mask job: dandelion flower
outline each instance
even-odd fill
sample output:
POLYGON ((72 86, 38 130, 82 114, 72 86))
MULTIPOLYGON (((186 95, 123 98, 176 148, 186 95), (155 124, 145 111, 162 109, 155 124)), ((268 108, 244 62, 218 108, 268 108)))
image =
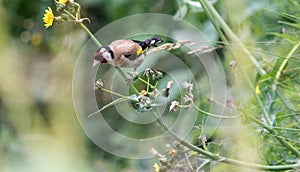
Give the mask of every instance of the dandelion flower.
POLYGON ((54 17, 55 18, 53 14, 52 10, 49 6, 48 9, 45 10, 45 13, 43 19, 44 23, 45 23, 44 25, 47 29, 50 25, 51 27, 54 21, 54 17))
POLYGON ((59 0, 60 3, 65 4, 69 2, 69 0, 59 0))

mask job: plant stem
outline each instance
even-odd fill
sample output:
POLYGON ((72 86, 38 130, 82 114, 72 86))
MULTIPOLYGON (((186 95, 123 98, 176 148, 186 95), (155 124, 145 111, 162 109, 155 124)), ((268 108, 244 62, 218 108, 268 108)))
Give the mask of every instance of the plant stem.
POLYGON ((279 136, 279 133, 275 130, 267 125, 266 125, 255 117, 246 113, 242 111, 241 112, 243 113, 249 118, 253 121, 259 125, 264 128, 278 139, 278 141, 282 143, 282 145, 283 145, 288 149, 294 154, 298 157, 300 157, 300 153, 299 150, 298 150, 283 138, 279 136))
POLYGON ((99 48, 103 46, 101 44, 97 39, 90 31, 83 23, 79 23, 80 27, 84 30, 85 30, 86 34, 87 33, 97 46, 99 48))
POLYGON ((150 83, 149 79, 150 81, 149 77, 147 80, 149 81, 146 81, 140 77, 138 77, 138 81, 139 80, 147 85, 147 92, 149 92, 149 86, 153 89, 157 88, 151 84, 150 83))
MULTIPOLYGON (((238 45, 240 45, 242 49, 248 58, 252 61, 254 65, 257 69, 260 74, 263 75, 267 73, 262 69, 258 63, 245 46, 238 38, 229 27, 222 18, 219 14, 210 3, 207 2, 207 0, 200 0, 200 2, 208 16, 213 23, 215 28, 221 37, 226 43, 226 45, 230 45, 227 39, 224 35, 223 33, 218 26, 213 16, 215 16, 216 19, 227 34, 230 39, 234 41, 238 45)), ((271 126, 272 123, 269 116, 262 103, 258 96, 252 87, 252 84, 248 77, 245 74, 241 68, 240 70, 246 79, 246 80, 258 103, 262 110, 264 118, 265 118, 268 125, 271 126)), ((233 54, 231 47, 229 47, 230 52, 233 54)))
MULTIPOLYGON (((97 39, 84 24, 80 22, 79 25, 90 37, 97 46, 99 48, 103 46, 101 44, 97 39)), ((64 9, 64 12, 74 19, 75 20, 77 20, 75 16, 71 13, 68 11, 64 9)))
MULTIPOLYGON (((209 14, 213 13, 217 21, 218 21, 225 32, 231 40, 238 43, 242 47, 241 48, 247 56, 252 62, 258 71, 259 75, 263 75, 267 73, 261 68, 259 64, 244 45, 242 44, 238 38, 229 27, 215 9, 211 4, 206 1, 208 0, 199 0, 204 9, 208 10, 209 14)), ((262 110, 264 118, 265 118, 268 125, 266 125, 252 116, 249 118, 269 131, 271 133, 288 149, 294 154, 298 157, 300 157, 300 152, 288 142, 282 138, 281 137, 277 137, 278 133, 278 132, 274 130, 270 127, 272 124, 270 117, 268 113, 264 107, 262 102, 257 94, 256 94, 251 82, 247 75, 246 75, 242 69, 240 70, 256 99, 258 103, 262 110)), ((226 37, 224 41, 228 42, 226 37)), ((212 22, 215 21, 211 17, 212 22)))
MULTIPOLYGON (((147 92, 149 92, 150 78, 149 77, 147 77, 147 82, 148 84, 147 84, 147 92)), ((140 76, 139 79, 141 79, 140 76)), ((153 86, 151 85, 151 86, 153 86)), ((153 88, 153 87, 152 88, 153 88)))
POLYGON ((222 119, 227 119, 240 118, 241 116, 242 115, 230 116, 224 116, 210 113, 205 111, 201 109, 195 105, 193 107, 200 112, 207 115, 208 116, 209 116, 222 119))
MULTIPOLYGON (((226 23, 220 15, 212 5, 206 0, 199 0, 203 8, 209 13, 210 17, 214 16, 216 20, 220 23, 220 25, 226 34, 232 41, 237 43, 237 44, 245 54, 248 58, 253 64, 257 70, 260 75, 263 75, 267 73, 264 70, 250 52, 240 40, 234 33, 231 29, 226 23)), ((217 29, 218 27, 214 24, 217 29)), ((212 19, 211 21, 213 21, 212 19)))
POLYGON ((286 58, 284 59, 279 68, 275 76, 274 82, 272 86, 272 90, 275 91, 277 87, 278 83, 279 80, 283 70, 287 64, 289 60, 295 52, 299 47, 300 45, 300 40, 292 49, 288 54, 286 58))
MULTIPOLYGON (((127 81, 128 80, 125 74, 121 68, 119 67, 115 67, 124 80, 127 81)), ((139 94, 139 92, 131 82, 129 85, 132 90, 135 94, 139 94)))
POLYGON ((276 171, 293 169, 300 168, 300 163, 296 164, 287 165, 283 165, 273 166, 263 165, 251 163, 241 161, 220 156, 212 153, 208 151, 202 149, 192 144, 187 142, 181 138, 175 133, 166 126, 162 120, 158 116, 155 112, 151 111, 154 116, 161 127, 171 135, 179 142, 183 145, 191 150, 195 151, 208 158, 214 161, 223 162, 225 163, 243 167, 255 169, 264 170, 271 170, 276 171))
POLYGON ((193 145, 187 142, 182 139, 175 133, 167 127, 161 119, 162 118, 159 118, 155 112, 151 111, 151 112, 157 120, 157 121, 164 130, 168 132, 179 142, 183 145, 192 150, 194 150, 203 155, 210 158, 210 159, 217 160, 219 159, 219 156, 212 153, 204 150, 195 146, 196 145, 193 145))
POLYGON ((101 89, 101 90, 109 93, 120 97, 123 98, 133 101, 136 101, 139 102, 136 100, 128 97, 115 92, 104 88, 101 89))
POLYGON ((107 108, 108 108, 114 105, 122 102, 128 100, 125 98, 120 98, 116 100, 113 100, 115 101, 108 103, 110 104, 107 104, 100 109, 88 115, 87 118, 91 118, 91 117, 107 108))
MULTIPOLYGON (((79 24, 79 25, 90 37, 98 47, 99 48, 103 46, 101 44, 97 39, 90 31, 81 21, 79 24)), ((115 67, 124 80, 127 81, 127 78, 124 72, 120 68, 115 66, 115 67)), ((73 14, 68 11, 64 9, 65 10, 63 11, 75 20, 77 20, 76 18, 73 14)), ((130 86, 133 91, 137 94, 139 93, 135 87, 131 82, 130 85, 130 86)))
MULTIPOLYGON (((254 88, 251 86, 252 84, 250 80, 246 74, 245 74, 243 70, 241 70, 241 72, 245 79, 255 97, 258 102, 258 103, 262 110, 263 114, 263 115, 266 120, 267 125, 262 122, 256 118, 251 115, 247 115, 246 113, 243 113, 253 121, 270 132, 272 134, 278 139, 280 143, 281 143, 294 154, 298 157, 300 157, 300 153, 297 149, 284 139, 280 137, 278 137, 279 133, 275 130, 273 129, 271 124, 272 124, 268 113, 264 107, 262 103, 262 102, 259 97, 255 92, 254 88)), ((241 112, 243 112, 242 109, 241 112)))

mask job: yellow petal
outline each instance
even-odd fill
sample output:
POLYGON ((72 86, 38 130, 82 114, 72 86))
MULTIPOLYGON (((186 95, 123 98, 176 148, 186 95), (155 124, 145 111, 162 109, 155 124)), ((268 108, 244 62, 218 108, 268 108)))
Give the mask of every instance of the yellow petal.
POLYGON ((260 94, 261 93, 259 88, 259 84, 258 86, 257 84, 255 90, 256 94, 260 94))
POLYGON ((160 168, 157 163, 154 163, 153 168, 154 166, 155 172, 159 172, 160 170, 160 168))
POLYGON ((60 3, 65 4, 69 2, 69 0, 59 0, 60 3))
POLYGON ((43 21, 45 23, 44 25, 47 29, 50 25, 51 27, 54 21, 54 16, 51 8, 49 6, 48 9, 46 9, 44 14, 43 21))

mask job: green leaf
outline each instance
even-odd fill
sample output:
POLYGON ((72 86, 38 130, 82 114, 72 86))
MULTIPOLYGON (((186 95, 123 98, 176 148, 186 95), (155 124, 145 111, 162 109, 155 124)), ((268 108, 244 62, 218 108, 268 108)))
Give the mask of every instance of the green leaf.
POLYGON ((285 24, 285 25, 299 29, 300 29, 300 23, 292 23, 283 21, 279 21, 278 23, 285 24))
POLYGON ((281 101, 283 102, 286 107, 294 111, 297 111, 296 107, 292 104, 290 100, 286 97, 283 91, 284 90, 282 90, 279 88, 278 87, 276 92, 281 101))
POLYGON ((273 35, 284 39, 294 44, 295 43, 298 41, 299 41, 299 37, 296 37, 286 33, 282 33, 272 32, 267 33, 270 35, 273 35))

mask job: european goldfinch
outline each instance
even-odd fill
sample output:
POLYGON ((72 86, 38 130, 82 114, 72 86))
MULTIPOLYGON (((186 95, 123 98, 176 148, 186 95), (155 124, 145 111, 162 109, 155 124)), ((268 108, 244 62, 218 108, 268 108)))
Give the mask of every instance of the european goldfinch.
POLYGON ((97 50, 94 54, 94 60, 93 67, 100 63, 108 63, 114 66, 121 67, 132 68, 136 69, 144 60, 146 53, 147 50, 151 47, 157 47, 157 44, 163 42, 163 40, 155 36, 155 37, 142 41, 126 39, 120 40, 116 40, 107 46, 102 47, 97 50))

